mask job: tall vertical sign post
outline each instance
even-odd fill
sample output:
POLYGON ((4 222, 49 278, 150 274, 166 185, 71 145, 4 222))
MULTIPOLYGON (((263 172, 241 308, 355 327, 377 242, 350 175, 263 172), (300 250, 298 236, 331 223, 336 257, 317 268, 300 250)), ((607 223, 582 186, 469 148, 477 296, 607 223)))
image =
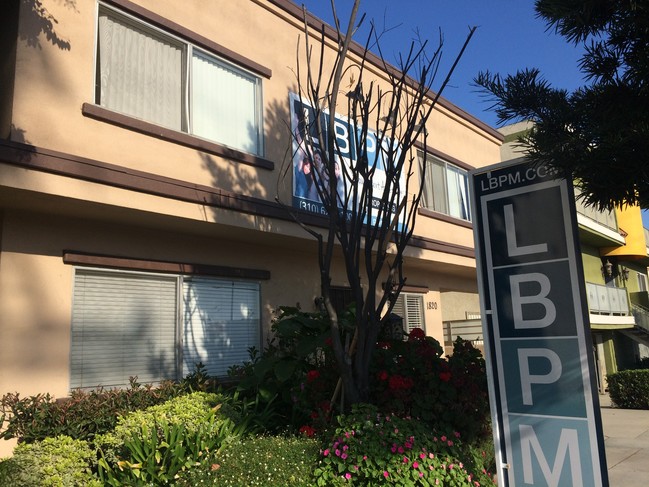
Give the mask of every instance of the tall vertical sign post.
POLYGON ((490 398, 500 486, 565 486, 608 487, 608 481, 598 397, 594 385, 592 343, 588 326, 585 287, 578 243, 574 195, 571 182, 558 178, 545 166, 517 160, 473 171, 471 177, 475 212, 474 227, 483 324, 490 386, 490 398))

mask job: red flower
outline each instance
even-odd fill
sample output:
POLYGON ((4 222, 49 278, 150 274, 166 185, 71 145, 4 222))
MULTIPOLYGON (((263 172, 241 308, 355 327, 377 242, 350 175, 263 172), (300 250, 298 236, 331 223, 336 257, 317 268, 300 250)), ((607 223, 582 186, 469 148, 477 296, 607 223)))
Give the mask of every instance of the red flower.
POLYGON ((420 328, 413 328, 409 334, 409 341, 420 340, 424 340, 426 336, 425 331, 420 328))
POLYGON ((445 371, 439 373, 439 377, 441 381, 446 382, 450 381, 451 377, 451 372, 445 371))
POLYGON ((383 370, 379 372, 378 376, 379 380, 383 381, 387 380, 388 376, 388 373, 384 370, 383 370))
POLYGON ((408 377, 404 377, 397 375, 392 375, 389 380, 389 388, 392 390, 409 389, 413 387, 414 383, 412 379, 408 377))
POLYGON ((310 370, 307 374, 307 382, 311 383, 320 377, 320 373, 316 370, 310 370))
POLYGON ((315 433, 315 429, 312 427, 307 425, 303 425, 299 430, 300 433, 305 435, 308 437, 313 437, 315 433))
POLYGON ((325 339, 325 345, 330 346, 334 345, 333 344, 333 341, 331 337, 329 337, 325 339))
POLYGON ((386 341, 379 341, 381 342, 377 342, 377 348, 385 350, 389 350, 391 347, 391 343, 386 341))
POLYGON ((314 419, 318 419, 320 415, 319 414, 317 411, 312 411, 312 413, 310 415, 311 418, 314 419))

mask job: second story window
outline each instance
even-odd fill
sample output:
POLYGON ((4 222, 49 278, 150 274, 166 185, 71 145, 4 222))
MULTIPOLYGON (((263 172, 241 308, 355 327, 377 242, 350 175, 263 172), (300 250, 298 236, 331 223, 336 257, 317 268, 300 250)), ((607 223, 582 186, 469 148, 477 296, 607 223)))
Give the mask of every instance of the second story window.
POLYGON ((471 214, 469 198, 468 172, 459 167, 436 158, 428 153, 427 158, 426 179, 422 199, 422 204, 425 208, 463 220, 471 221, 471 214))
POLYGON ((257 76, 168 33, 109 8, 100 6, 98 31, 95 102, 103 107, 162 126, 194 135, 258 156, 262 154, 261 111, 261 81, 257 76))

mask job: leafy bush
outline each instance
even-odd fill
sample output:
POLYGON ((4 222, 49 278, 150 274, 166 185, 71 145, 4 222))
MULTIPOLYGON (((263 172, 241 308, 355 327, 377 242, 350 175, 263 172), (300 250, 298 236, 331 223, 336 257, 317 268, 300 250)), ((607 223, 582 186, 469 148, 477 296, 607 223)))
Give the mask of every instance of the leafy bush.
POLYGON ((65 435, 78 439, 91 441, 95 435, 106 432, 115 427, 118 415, 161 403, 181 393, 181 387, 168 381, 157 387, 149 385, 142 386, 132 378, 130 388, 120 389, 86 391, 76 390, 72 392, 70 397, 58 401, 48 394, 43 394, 22 398, 16 393, 5 394, 0 400, 0 439, 18 438, 20 441, 29 443, 60 435, 65 435))
MULTIPOLYGON (((292 307, 281 307, 271 327, 274 337, 260 358, 253 350, 252 360, 246 366, 233 369, 231 374, 240 380, 238 389, 245 398, 256 401, 273 419, 273 423, 268 425, 268 431, 281 431, 287 427, 297 430, 301 425, 329 419, 329 402, 338 378, 330 344, 331 333, 328 318, 321 313, 308 313, 292 307)), ((340 318, 343 325, 349 321, 349 310, 340 318)))
POLYGON ((210 453, 221 447, 227 440, 241 435, 245 431, 238 430, 236 424, 237 416, 222 395, 198 392, 175 398, 163 404, 153 406, 145 410, 133 412, 119 418, 118 423, 114 430, 106 434, 96 436, 95 443, 100 453, 99 466, 99 477, 108 485, 129 485, 137 482, 160 484, 172 482, 180 472, 198 464, 210 453))
POLYGON ((380 410, 402 416, 412 416, 424 421, 434 430, 459 431, 467 438, 479 437, 488 431, 489 409, 485 363, 479 350, 475 349, 469 342, 459 339, 455 342, 453 355, 449 359, 441 358, 442 348, 434 338, 425 336, 422 329, 414 329, 407 340, 386 340, 378 343, 371 366, 371 400, 377 404, 380 410))
POLYGON ((357 405, 352 408, 352 413, 338 418, 339 424, 332 441, 322 450, 320 462, 314 473, 317 486, 342 485, 348 483, 360 486, 382 484, 410 486, 422 485, 451 485, 458 486, 495 485, 484 464, 487 455, 476 455, 460 444, 460 433, 454 432, 448 436, 431 432, 422 422, 379 413, 375 406, 357 405), (463 465, 460 458, 471 458, 471 464, 463 465))
POLYGON ((649 409, 649 370, 644 369, 638 370, 627 370, 607 375, 607 379, 610 397, 614 404, 621 408, 634 409, 649 409))
POLYGON ((95 454, 85 441, 73 439, 67 436, 59 436, 30 444, 19 444, 14 450, 14 456, 0 463, 0 485, 18 487, 70 487, 83 486, 98 487, 102 485, 93 475, 91 469, 94 465, 96 459, 95 454))
POLYGON ((201 468, 190 471, 177 483, 184 486, 204 485, 235 486, 246 487, 250 486, 305 487, 313 485, 312 471, 319 457, 319 445, 315 440, 302 437, 263 436, 247 438, 239 442, 229 444, 201 468))

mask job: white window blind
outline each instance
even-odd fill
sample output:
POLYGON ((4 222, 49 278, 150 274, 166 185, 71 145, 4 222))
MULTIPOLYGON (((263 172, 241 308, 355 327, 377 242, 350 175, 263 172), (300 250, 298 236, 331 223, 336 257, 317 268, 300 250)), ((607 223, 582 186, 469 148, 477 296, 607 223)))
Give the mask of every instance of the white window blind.
POLYGON ((152 383, 175 377, 176 365, 175 351, 177 304, 176 278, 172 277, 98 271, 78 269, 75 275, 74 299, 72 317, 71 368, 71 388, 82 388, 102 386, 111 387, 128 385, 130 376, 137 376, 140 383, 152 383))
POLYGON ((202 362, 211 375, 225 376, 230 366, 248 360, 248 348, 260 345, 260 324, 259 283, 207 278, 198 278, 79 268, 75 273, 71 339, 71 388, 121 387, 129 385, 129 377, 137 376, 140 383, 155 383, 165 379, 176 379, 193 371, 196 363, 202 362), (178 299, 178 285, 182 287, 182 299, 178 299), (182 372, 178 368, 182 361, 182 372))
POLYGON ((99 100, 102 105, 113 110, 177 130, 182 130, 183 104, 183 67, 184 49, 183 45, 123 17, 100 11, 99 22, 98 57, 98 68, 99 100))
POLYGON ((401 293, 397 299, 393 308, 392 313, 399 315, 403 318, 403 326, 404 332, 409 333, 415 328, 420 328, 425 331, 425 324, 423 306, 423 296, 418 294, 401 293))
POLYGON ((109 109, 176 130, 182 131, 250 153, 262 155, 261 92, 261 80, 257 76, 226 61, 201 50, 192 44, 111 8, 102 5, 99 10, 97 62, 97 78, 96 103, 109 109))
POLYGON ((192 131, 195 135, 220 142, 228 146, 240 148, 252 153, 258 153, 258 139, 259 129, 257 117, 257 79, 240 70, 221 62, 210 56, 195 51, 192 60, 192 131))

